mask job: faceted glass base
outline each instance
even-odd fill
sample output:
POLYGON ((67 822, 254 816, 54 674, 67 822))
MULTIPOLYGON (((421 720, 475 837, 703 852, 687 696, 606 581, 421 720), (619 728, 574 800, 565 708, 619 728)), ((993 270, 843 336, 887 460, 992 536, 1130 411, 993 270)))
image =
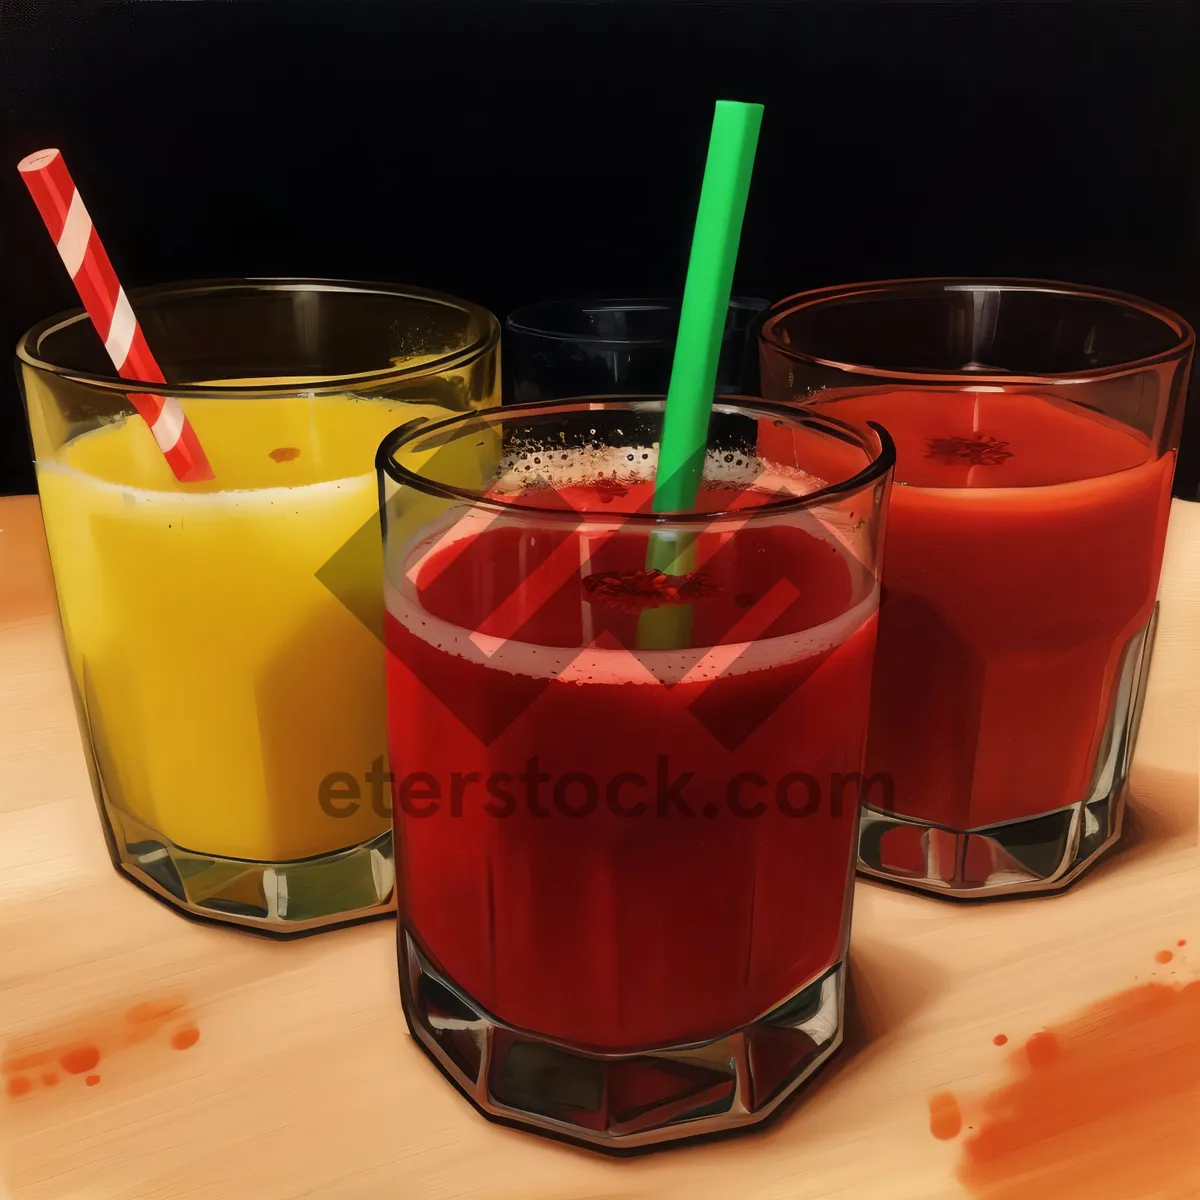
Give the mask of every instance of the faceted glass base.
POLYGON ((864 809, 861 826, 859 871, 863 874, 958 899, 983 899, 1016 893, 1054 891, 1068 886, 1119 838, 1124 806, 1124 795, 1113 795, 1025 820, 971 831, 957 831, 930 825, 868 807, 864 809))
POLYGON ((604 1150, 619 1151, 750 1126, 766 1118, 835 1052, 843 1036, 844 966, 843 961, 758 1021, 710 1042, 608 1054, 580 1049, 504 1025, 434 968, 402 924, 398 929, 403 1007, 413 1036, 455 1086, 487 1117, 604 1150))
POLYGON ((1120 838, 1129 776, 1141 714, 1158 615, 1157 604, 1150 622, 1126 646, 1113 707, 1089 798, 1049 813, 986 827, 957 831, 865 805, 860 827, 859 868, 860 873, 954 899, 986 899, 1005 895, 1059 891, 1094 864, 1120 838))
POLYGON ((166 901, 194 915, 256 929, 260 932, 285 936, 392 913, 395 876, 391 830, 368 843, 321 856, 284 862, 259 862, 215 857, 181 849, 125 814, 106 806, 112 837, 110 844, 116 867, 166 901))

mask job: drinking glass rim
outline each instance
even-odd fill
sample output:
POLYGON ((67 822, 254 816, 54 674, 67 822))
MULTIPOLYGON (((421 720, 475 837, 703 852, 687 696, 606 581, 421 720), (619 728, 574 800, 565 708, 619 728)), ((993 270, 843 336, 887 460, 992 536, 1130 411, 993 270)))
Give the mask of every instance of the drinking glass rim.
MULTIPOLYGON (((666 297, 609 296, 578 296, 536 301, 512 310, 505 319, 504 328, 508 331, 540 337, 550 340, 599 345, 640 346, 662 345, 667 339, 660 337, 619 337, 590 333, 572 334, 525 323, 521 318, 538 310, 571 306, 576 308, 609 306, 620 307, 633 311, 669 311, 680 306, 682 299, 666 297)), ((771 306, 770 302, 760 297, 740 296, 731 296, 729 307, 756 313, 768 311, 771 306)))
POLYGON ((115 374, 98 374, 60 366, 41 357, 35 349, 44 337, 90 319, 82 308, 66 309, 34 325, 20 338, 15 352, 19 361, 36 370, 65 380, 116 393, 143 392, 159 395, 251 398, 294 395, 299 391, 307 393, 337 393, 367 385, 376 386, 438 374, 473 361, 498 344, 501 330, 496 316, 483 307, 449 294, 407 285, 313 277, 266 277, 231 277, 157 284, 133 290, 128 293, 135 314, 140 300, 157 300, 244 290, 266 292, 324 292, 382 296, 423 301, 458 310, 481 321, 482 333, 468 345, 412 367, 390 367, 307 380, 300 375, 285 384, 263 384, 213 382, 177 384, 123 378, 115 374))
POLYGON ((783 417, 798 425, 826 427, 849 434, 865 453, 873 454, 866 466, 851 476, 805 494, 772 501, 749 509, 726 509, 715 512, 615 513, 609 507, 566 511, 502 499, 474 489, 441 483, 417 474, 395 460, 396 451, 421 437, 457 426, 480 428, 505 422, 511 414, 543 414, 622 409, 634 411, 666 407, 666 399, 662 395, 581 397, 496 406, 427 423, 423 417, 403 424, 384 437, 378 449, 375 462, 377 472, 387 475, 393 482, 441 499, 465 501, 476 507, 500 513, 525 515, 577 522, 581 519, 604 518, 640 526, 708 525, 733 520, 741 522, 820 507, 835 499, 859 492, 887 476, 895 468, 896 448, 886 428, 874 421, 851 423, 803 407, 748 397, 720 396, 714 401, 713 412, 743 412, 771 418, 783 417), (871 448, 863 435, 869 430, 879 445, 871 448))
POLYGON ((759 337, 763 344, 794 361, 883 380, 910 382, 933 386, 969 383, 977 385, 1059 385, 1115 378, 1186 357, 1194 348, 1195 334, 1190 324, 1176 312, 1154 302, 1122 291, 1051 280, 1017 277, 934 276, 893 279, 834 285, 797 293, 773 303, 763 316, 759 337), (830 359, 799 351, 781 341, 775 331, 783 318, 831 300, 890 293, 896 295, 923 290, 962 291, 978 290, 1036 292, 1102 301, 1123 309, 1137 311, 1160 322, 1175 334, 1175 344, 1158 353, 1109 366, 1057 373, 1035 373, 972 371, 908 371, 830 359))

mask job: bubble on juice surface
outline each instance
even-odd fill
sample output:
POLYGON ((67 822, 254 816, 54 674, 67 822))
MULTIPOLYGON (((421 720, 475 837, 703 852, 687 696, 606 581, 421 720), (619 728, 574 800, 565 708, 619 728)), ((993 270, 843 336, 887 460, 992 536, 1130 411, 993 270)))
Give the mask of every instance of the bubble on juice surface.
MULTIPOLYGON (((499 463, 488 491, 507 500, 534 492, 600 485, 602 503, 604 490, 616 484, 627 486, 655 482, 660 447, 654 443, 634 446, 588 445, 566 449, 550 446, 519 450, 506 455, 499 463)), ((785 468, 744 452, 716 449, 707 451, 702 476, 706 487, 753 488, 770 493, 786 493, 797 496, 807 495, 827 487, 827 481, 793 467, 785 468)))
MULTIPOLYGON (((824 508, 807 516, 809 534, 828 542, 845 560, 850 576, 862 581, 858 602, 847 612, 819 626, 773 638, 761 638, 747 646, 731 645, 680 651, 663 650, 639 651, 593 646, 583 649, 544 646, 487 635, 455 625, 421 607, 417 597, 423 571, 457 542, 483 534, 494 521, 493 514, 480 509, 454 510, 440 523, 425 528, 417 540, 389 562, 385 590, 386 609, 414 636, 443 652, 514 675, 576 683, 644 684, 658 686, 685 678, 694 683, 769 669, 824 653, 846 640, 878 607, 878 584, 849 549, 856 521, 835 509, 824 508)), ((586 447, 567 450, 555 448, 512 454, 503 460, 488 492, 503 499, 536 491, 587 485, 602 477, 642 484, 653 479, 657 458, 657 447, 586 447)), ((751 487, 769 496, 785 493, 802 496, 826 487, 825 481, 792 468, 785 475, 749 455, 721 450, 709 451, 705 467, 706 482, 741 490, 751 487)), ((610 531, 623 520, 619 511, 610 518, 598 509, 579 517, 579 536, 610 531)))

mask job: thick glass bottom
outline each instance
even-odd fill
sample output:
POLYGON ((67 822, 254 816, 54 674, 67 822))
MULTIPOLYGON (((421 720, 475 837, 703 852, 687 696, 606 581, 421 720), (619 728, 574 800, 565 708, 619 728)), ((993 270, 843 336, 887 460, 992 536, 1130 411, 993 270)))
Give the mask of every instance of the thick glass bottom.
POLYGON ((576 1047, 505 1025, 434 968, 402 923, 398 929, 402 1001, 411 1034, 450 1080, 480 1112, 491 1119, 604 1150, 619 1151, 747 1127, 767 1118, 835 1052, 843 1037, 844 962, 840 962, 761 1019, 710 1042, 645 1049, 630 1053, 607 1053, 576 1047))
POLYGON ((1124 794, 1113 794, 1096 801, 1076 804, 1044 815, 982 829, 955 831, 868 807, 863 812, 860 839, 859 873, 951 898, 983 899, 1018 893, 1057 891, 1069 885, 1119 839, 1124 807, 1124 794))
POLYGON ((859 835, 859 873, 952 899, 986 899, 1014 894, 1054 892, 1069 886, 1119 840, 1158 616, 1157 604, 1150 622, 1130 642, 1124 653, 1114 704, 1089 797, 1051 812, 985 827, 957 830, 865 805, 859 835))
POLYGON ((194 915, 281 936, 303 933, 325 927, 392 913, 395 876, 392 832, 388 831, 368 843, 319 856, 284 862, 263 862, 215 857, 180 848, 128 816, 106 805, 112 837, 110 845, 117 868, 172 905, 194 915))

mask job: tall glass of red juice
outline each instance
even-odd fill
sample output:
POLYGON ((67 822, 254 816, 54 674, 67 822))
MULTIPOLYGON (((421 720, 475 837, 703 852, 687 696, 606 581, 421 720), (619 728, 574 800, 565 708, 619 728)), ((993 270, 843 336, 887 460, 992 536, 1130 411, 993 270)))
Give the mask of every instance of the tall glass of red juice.
POLYGON ((872 875, 959 899, 1056 890, 1070 883, 1118 839, 1154 629, 1157 590, 1194 333, 1165 308, 1121 294, 1044 282, 931 279, 837 287, 789 298, 771 309, 760 334, 764 394, 849 420, 880 420, 894 437, 897 451, 868 753, 870 793, 861 829, 860 869, 872 875))
POLYGON ((696 505, 684 512, 653 513, 652 499, 664 401, 635 396, 520 405, 396 432, 379 451, 385 550, 390 755, 398 848, 399 948, 403 1004, 413 1036, 484 1114, 603 1148, 635 1146, 750 1124, 772 1112, 841 1042, 844 977, 879 586, 878 555, 894 450, 886 434, 868 425, 736 398, 716 403, 696 505), (652 543, 668 568, 647 567, 652 543))

